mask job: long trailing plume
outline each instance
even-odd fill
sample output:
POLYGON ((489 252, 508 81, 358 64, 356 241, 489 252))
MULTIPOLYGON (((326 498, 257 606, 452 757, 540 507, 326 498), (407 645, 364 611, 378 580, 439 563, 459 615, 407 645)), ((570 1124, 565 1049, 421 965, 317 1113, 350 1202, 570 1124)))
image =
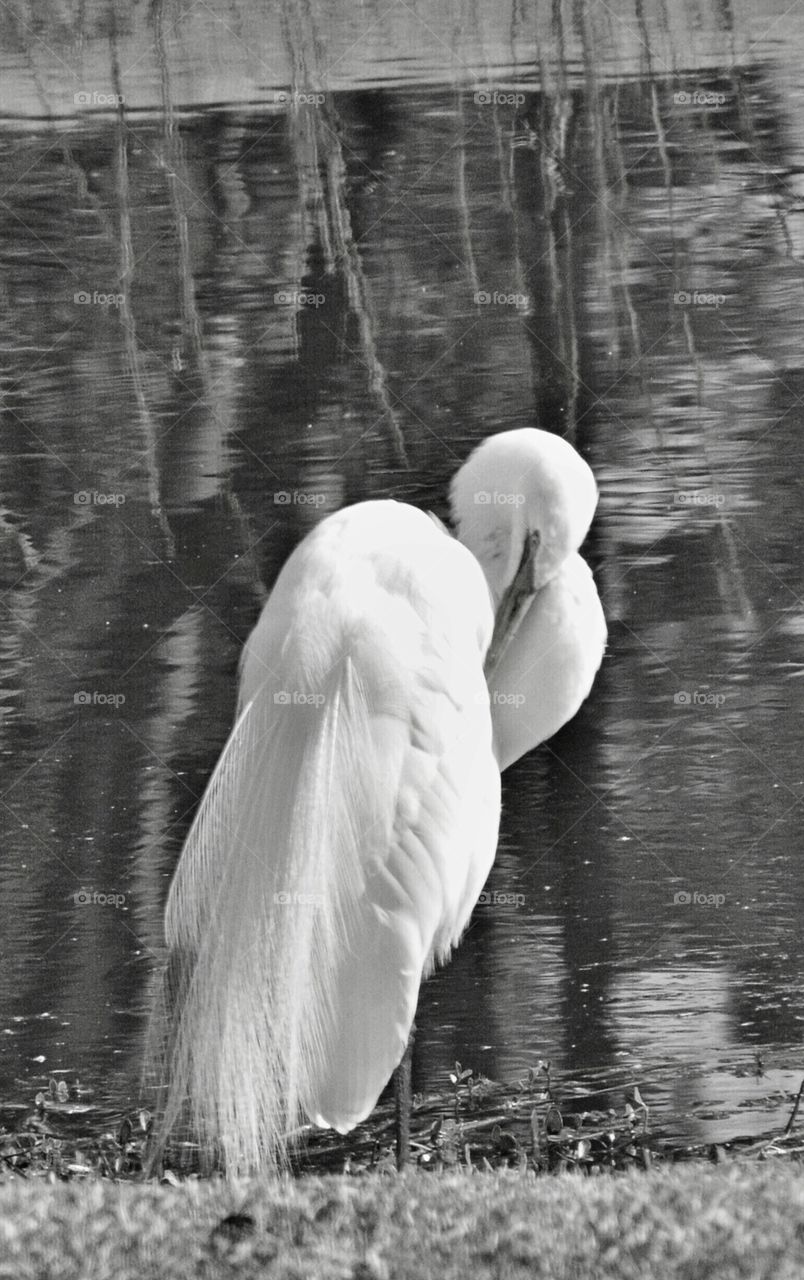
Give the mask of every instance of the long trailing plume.
POLYGON ((373 769, 353 769, 367 736, 365 699, 348 656, 322 681, 310 705, 284 705, 274 700, 275 682, 269 679, 241 711, 190 831, 170 894, 166 915, 166 937, 170 953, 164 1009, 170 1021, 163 1067, 167 1081, 160 1140, 186 1129, 219 1155, 230 1173, 281 1168, 287 1160, 286 1136, 318 1093, 323 1046, 333 1038, 327 1019, 337 1007, 338 960, 361 884, 360 838, 374 820, 373 769))

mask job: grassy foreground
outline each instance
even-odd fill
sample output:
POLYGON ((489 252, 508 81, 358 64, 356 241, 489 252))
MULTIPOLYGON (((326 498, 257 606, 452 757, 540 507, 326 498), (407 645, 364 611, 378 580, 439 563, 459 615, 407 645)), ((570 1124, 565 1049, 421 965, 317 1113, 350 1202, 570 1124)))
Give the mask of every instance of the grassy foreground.
POLYGON ((401 1280, 532 1277, 554 1280, 675 1280, 787 1279, 804 1275, 804 1182, 797 1167, 762 1165, 711 1168, 692 1166, 611 1177, 534 1177, 513 1173, 437 1175, 411 1172, 402 1178, 333 1176, 230 1187, 220 1182, 191 1182, 178 1187, 101 1181, 65 1184, 20 1181, 0 1186, 0 1280, 174 1280, 271 1275, 272 1280, 401 1280))

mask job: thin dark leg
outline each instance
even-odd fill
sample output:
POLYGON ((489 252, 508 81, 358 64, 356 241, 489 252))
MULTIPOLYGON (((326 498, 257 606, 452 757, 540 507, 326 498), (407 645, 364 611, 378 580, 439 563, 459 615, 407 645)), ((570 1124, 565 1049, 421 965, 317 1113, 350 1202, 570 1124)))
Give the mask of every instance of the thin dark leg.
POLYGON ((396 1162, 398 1170, 402 1170, 408 1162, 410 1153, 410 1121, 412 1102, 412 1056, 415 1028, 415 1023, 411 1028, 407 1044, 402 1058, 394 1074, 395 1109, 396 1125, 396 1162))

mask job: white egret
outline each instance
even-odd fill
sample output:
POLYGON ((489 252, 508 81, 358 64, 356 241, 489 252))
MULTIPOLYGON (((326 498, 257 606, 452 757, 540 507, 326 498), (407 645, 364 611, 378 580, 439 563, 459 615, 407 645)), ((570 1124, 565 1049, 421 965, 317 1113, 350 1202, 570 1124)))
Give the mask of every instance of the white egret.
POLYGON ((459 540, 416 508, 390 501, 366 501, 325 518, 290 555, 243 651, 236 721, 188 835, 169 894, 165 923, 169 957, 166 1093, 159 1145, 179 1126, 189 1126, 204 1146, 217 1151, 232 1174, 277 1169, 285 1160, 287 1133, 302 1119, 346 1133, 368 1116, 406 1049, 422 980, 456 946, 494 861, 500 812, 500 771, 570 719, 590 689, 605 647, 605 622, 590 571, 577 552, 594 514, 597 492, 591 470, 567 442, 542 430, 526 429, 494 436, 479 447, 455 477, 450 497, 459 540))

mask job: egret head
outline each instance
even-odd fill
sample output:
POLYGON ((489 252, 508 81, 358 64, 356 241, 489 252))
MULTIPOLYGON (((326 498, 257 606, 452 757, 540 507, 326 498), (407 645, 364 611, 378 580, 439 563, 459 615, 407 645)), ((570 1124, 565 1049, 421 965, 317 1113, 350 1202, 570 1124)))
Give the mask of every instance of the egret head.
POLYGON ((495 626, 485 663, 486 677, 493 683, 504 654, 539 593, 557 575, 568 558, 576 552, 588 531, 597 502, 597 489, 592 470, 567 441, 553 434, 532 427, 498 434, 481 444, 457 473, 451 487, 451 506, 460 541, 473 553, 483 569, 495 606, 495 626))
POLYGON ((591 469, 566 439, 532 427, 501 433, 484 441, 454 476, 450 494, 452 516, 461 542, 471 551, 482 566, 497 609, 526 560, 528 564, 532 591, 538 591, 556 574, 567 557, 579 548, 590 526, 597 502, 597 487, 591 469))

